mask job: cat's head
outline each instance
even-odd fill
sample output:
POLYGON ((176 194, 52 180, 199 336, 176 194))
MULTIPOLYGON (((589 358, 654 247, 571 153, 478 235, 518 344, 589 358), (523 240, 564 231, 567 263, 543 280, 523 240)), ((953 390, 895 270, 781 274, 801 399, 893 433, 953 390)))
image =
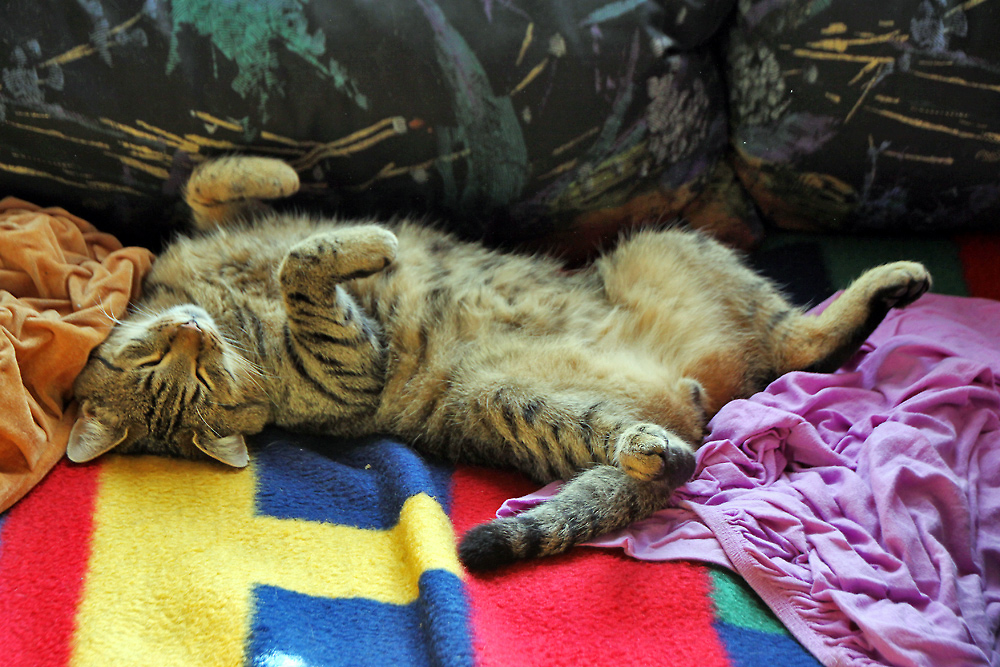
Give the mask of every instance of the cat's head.
POLYGON ((104 343, 94 350, 88 363, 76 381, 74 389, 80 405, 80 415, 71 432, 67 450, 68 457, 75 462, 88 461, 113 448, 120 452, 157 453, 197 459, 207 455, 232 466, 243 467, 249 462, 243 435, 259 432, 270 417, 269 403, 254 373, 254 368, 220 332, 209 314, 195 305, 174 306, 155 316, 135 315, 117 325, 104 343))

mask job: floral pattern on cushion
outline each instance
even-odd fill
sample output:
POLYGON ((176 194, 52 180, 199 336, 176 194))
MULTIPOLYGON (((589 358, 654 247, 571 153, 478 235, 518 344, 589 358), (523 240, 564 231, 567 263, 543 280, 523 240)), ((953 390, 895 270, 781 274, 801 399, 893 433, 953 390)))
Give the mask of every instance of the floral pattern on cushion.
POLYGON ((997 228, 1000 217, 1000 81, 1000 14, 995 3, 972 0, 902 0, 877 4, 862 0, 740 0, 726 51, 736 170, 766 217, 787 228, 839 230, 945 231, 970 227, 997 228))
POLYGON ((424 215, 440 217, 456 232, 498 244, 588 235, 600 220, 621 219, 625 225, 680 215, 707 187, 728 144, 724 89, 715 59, 704 44, 733 2, 695 3, 690 0, 582 0, 570 3, 524 3, 507 0, 246 0, 238 3, 209 0, 9 0, 0 11, 0 170, 0 182, 8 193, 81 212, 128 242, 148 242, 173 230, 180 186, 196 164, 218 153, 247 152, 284 158, 297 168, 304 186, 299 202, 344 215, 424 215))

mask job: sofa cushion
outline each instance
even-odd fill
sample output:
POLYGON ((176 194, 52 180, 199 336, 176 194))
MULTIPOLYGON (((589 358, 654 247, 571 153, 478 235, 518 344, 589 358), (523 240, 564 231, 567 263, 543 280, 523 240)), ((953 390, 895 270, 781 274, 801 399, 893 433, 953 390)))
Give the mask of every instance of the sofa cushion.
POLYGON ((837 230, 941 231, 980 226, 997 228, 1000 218, 1000 84, 1000 14, 993 3, 917 0, 874 3, 861 0, 827 0, 812 2, 774 2, 770 0, 741 0, 726 52, 737 171, 766 216, 784 227, 837 230))
MULTIPOLYGON (((667 49, 704 43, 732 2, 728 0, 689 14, 684 0, 607 2, 537 3, 526 8, 505 0, 470 3, 458 0, 249 0, 237 4, 200 0, 129 0, 81 3, 75 0, 10 0, 0 12, 0 33, 9 52, 0 56, 3 86, 0 90, 0 183, 8 193, 77 210, 129 243, 152 243, 170 228, 181 184, 195 164, 217 153, 246 152, 283 157, 298 169, 303 183, 303 201, 346 215, 418 214, 443 217, 458 233, 496 243, 602 237, 632 223, 676 216, 705 192, 727 143, 725 96, 716 63, 707 49, 678 53, 667 49)), ((736 215, 722 224, 742 224, 736 215)))

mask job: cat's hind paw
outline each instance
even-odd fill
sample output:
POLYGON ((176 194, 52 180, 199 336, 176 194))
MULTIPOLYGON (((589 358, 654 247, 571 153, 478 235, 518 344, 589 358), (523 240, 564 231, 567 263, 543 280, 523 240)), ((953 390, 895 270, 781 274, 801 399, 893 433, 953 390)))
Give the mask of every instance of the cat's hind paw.
POLYGON ((660 426, 648 423, 641 423, 628 428, 618 438, 616 449, 616 460, 618 467, 631 477, 641 481, 650 481, 655 479, 664 478, 673 486, 679 486, 689 480, 695 469, 695 458, 693 453, 679 438, 660 426))
POLYGON ((900 261, 872 268, 864 277, 872 281, 873 298, 881 302, 887 309, 904 307, 912 303, 929 290, 932 284, 931 275, 921 263, 907 261, 900 261))

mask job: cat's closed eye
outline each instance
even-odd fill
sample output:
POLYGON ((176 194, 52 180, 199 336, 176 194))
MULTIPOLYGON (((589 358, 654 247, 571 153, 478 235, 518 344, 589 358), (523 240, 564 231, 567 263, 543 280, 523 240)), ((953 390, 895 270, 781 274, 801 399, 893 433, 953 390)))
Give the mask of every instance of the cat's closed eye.
POLYGON ((135 362, 135 369, 141 369, 154 368, 160 364, 163 358, 163 355, 157 355, 157 356, 139 360, 135 362))
POLYGON ((215 386, 205 368, 199 365, 195 372, 195 376, 201 385, 210 391, 215 389, 215 386))

